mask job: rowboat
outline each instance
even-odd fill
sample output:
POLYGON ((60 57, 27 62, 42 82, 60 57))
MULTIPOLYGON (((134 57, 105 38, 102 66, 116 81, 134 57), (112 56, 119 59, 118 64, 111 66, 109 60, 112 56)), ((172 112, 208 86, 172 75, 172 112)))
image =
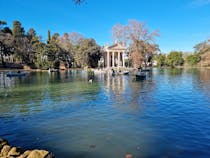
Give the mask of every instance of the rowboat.
POLYGON ((146 73, 142 72, 137 72, 139 73, 134 76, 136 76, 136 80, 145 80, 146 78, 146 73))
POLYGON ((26 75, 26 73, 24 72, 17 71, 19 72, 10 72, 5 75, 8 77, 21 77, 26 75))

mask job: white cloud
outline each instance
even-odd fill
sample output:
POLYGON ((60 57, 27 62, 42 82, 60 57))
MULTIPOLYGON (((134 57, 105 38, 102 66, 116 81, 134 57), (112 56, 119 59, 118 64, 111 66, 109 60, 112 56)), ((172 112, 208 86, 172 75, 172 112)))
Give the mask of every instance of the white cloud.
POLYGON ((201 6, 209 5, 210 4, 210 0, 193 0, 191 3, 192 6, 195 7, 203 7, 201 6))

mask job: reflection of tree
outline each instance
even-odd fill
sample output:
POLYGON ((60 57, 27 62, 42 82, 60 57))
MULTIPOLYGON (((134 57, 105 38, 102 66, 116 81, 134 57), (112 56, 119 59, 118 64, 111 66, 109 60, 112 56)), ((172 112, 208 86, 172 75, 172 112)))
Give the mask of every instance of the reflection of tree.
POLYGON ((178 76, 182 74, 183 73, 183 69, 179 68, 168 68, 167 71, 168 75, 171 76, 178 76))
POLYGON ((205 69, 201 69, 199 72, 198 70, 199 74, 199 78, 208 88, 210 81, 210 70, 205 69))
MULTIPOLYGON (((99 83, 88 84, 86 79, 82 75, 81 71, 73 73, 72 72, 62 71, 64 72, 51 74, 40 72, 34 72, 30 73, 27 77, 21 78, 12 78, 10 83, 14 83, 12 87, 4 87, 5 82, 1 79, 0 96, 0 110, 1 116, 13 115, 22 115, 22 114, 26 115, 59 109, 62 109, 73 104, 79 105, 83 103, 87 104, 88 103, 97 99, 97 95, 101 89, 99 83)), ((8 79, 4 73, 3 77, 1 74, 0 77, 3 78, 8 79)), ((5 80, 7 85, 7 80, 5 80)))
POLYGON ((195 74, 197 75, 195 75, 196 77, 196 81, 198 81, 193 83, 197 85, 194 86, 199 88, 198 89, 202 88, 203 91, 206 96, 207 94, 207 96, 209 99, 210 102, 210 85, 209 87, 210 83, 210 70, 206 69, 200 69, 198 70, 194 70, 195 74))
POLYGON ((127 112, 139 112, 137 111, 141 110, 142 106, 146 105, 149 100, 151 101, 151 97, 150 95, 154 89, 154 83, 149 80, 141 82, 138 82, 134 81, 132 77, 124 76, 117 76, 113 77, 108 75, 106 78, 106 87, 108 95, 110 95, 111 98, 116 109, 117 108, 127 112))
POLYGON ((131 96, 131 100, 130 100, 132 108, 141 111, 139 110, 143 110, 145 107, 149 105, 147 103, 151 104, 152 100, 152 94, 155 88, 155 84, 152 80, 148 79, 148 80, 138 82, 134 80, 129 82, 129 85, 131 93, 130 96, 131 96))
POLYGON ((9 88, 14 87, 14 80, 11 78, 6 77, 5 73, 0 73, 0 91, 4 89, 5 88, 9 88))
POLYGON ((47 85, 46 82, 46 78, 44 81, 39 72, 35 74, 31 72, 31 76, 22 78, 12 78, 9 80, 13 81, 14 86, 1 89, 1 95, 2 99, 0 101, 0 113, 7 115, 12 115, 27 114, 39 112, 43 110, 43 107, 41 107, 41 103, 43 99, 43 93, 46 89, 47 85))

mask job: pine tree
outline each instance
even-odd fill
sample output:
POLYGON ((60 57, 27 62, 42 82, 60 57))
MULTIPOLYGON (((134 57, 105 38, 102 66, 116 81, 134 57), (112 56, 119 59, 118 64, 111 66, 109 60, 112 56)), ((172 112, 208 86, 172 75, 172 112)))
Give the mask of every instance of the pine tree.
POLYGON ((13 27, 12 31, 13 35, 15 38, 18 37, 23 37, 25 32, 23 27, 22 27, 20 22, 18 21, 14 21, 13 23, 13 27))
POLYGON ((51 34, 49 29, 48 32, 48 36, 47 43, 48 45, 51 41, 51 34))
POLYGON ((36 31, 32 28, 31 27, 27 33, 27 36, 30 42, 33 38, 37 37, 36 36, 36 31))

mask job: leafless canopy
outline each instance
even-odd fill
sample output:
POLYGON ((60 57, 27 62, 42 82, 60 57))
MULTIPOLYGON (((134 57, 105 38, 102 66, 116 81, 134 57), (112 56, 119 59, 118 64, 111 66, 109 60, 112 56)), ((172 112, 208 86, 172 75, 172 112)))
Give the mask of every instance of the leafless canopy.
POLYGON ((130 58, 136 67, 141 66, 142 63, 146 61, 146 57, 149 55, 150 55, 160 48, 157 47, 159 46, 155 44, 155 37, 159 36, 159 34, 158 30, 151 32, 149 30, 145 24, 145 23, 134 20, 129 20, 127 25, 123 25, 119 24, 114 25, 112 29, 112 34, 113 40, 121 43, 126 43, 130 45, 130 58))

